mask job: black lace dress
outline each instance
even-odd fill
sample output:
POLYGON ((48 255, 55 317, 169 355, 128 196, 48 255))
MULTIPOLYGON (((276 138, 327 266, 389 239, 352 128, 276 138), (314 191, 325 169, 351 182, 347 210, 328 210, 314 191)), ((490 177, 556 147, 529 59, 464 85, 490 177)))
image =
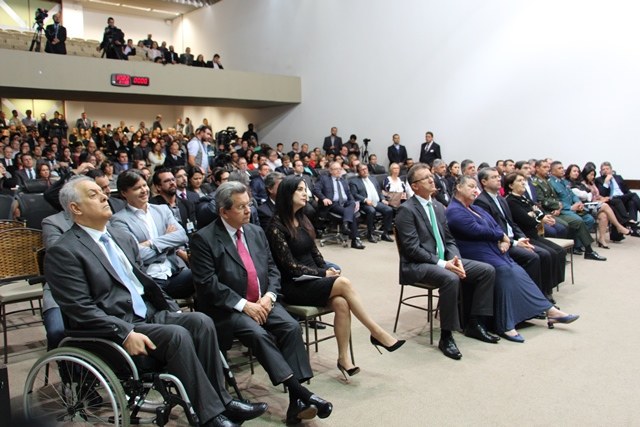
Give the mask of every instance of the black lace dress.
POLYGON ((267 236, 273 257, 282 275, 282 292, 286 303, 296 305, 304 305, 321 307, 327 305, 333 284, 338 277, 325 277, 327 268, 324 260, 313 239, 303 227, 298 227, 295 238, 290 234, 277 215, 275 215, 267 230, 267 236), (319 276, 313 279, 298 281, 293 280, 303 275, 319 276))

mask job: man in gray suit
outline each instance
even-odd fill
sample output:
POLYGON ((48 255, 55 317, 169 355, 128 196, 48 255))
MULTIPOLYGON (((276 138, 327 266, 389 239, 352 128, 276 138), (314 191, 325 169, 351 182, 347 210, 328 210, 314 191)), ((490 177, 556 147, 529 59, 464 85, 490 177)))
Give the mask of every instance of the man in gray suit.
POLYGON ((410 169, 406 179, 416 195, 400 206, 396 218, 396 222, 400 251, 400 284, 411 284, 417 282, 425 282, 438 286, 441 322, 441 335, 438 347, 445 356, 458 360, 462 357, 451 333, 461 329, 458 308, 458 297, 461 284, 466 290, 463 295, 470 294, 470 315, 465 330, 465 335, 490 343, 497 343, 499 338, 489 334, 484 325, 486 318, 493 316, 493 297, 495 269, 486 263, 462 259, 453 237, 448 228, 443 205, 430 196, 436 191, 433 177, 427 164, 418 163, 410 169))
POLYGON ((167 296, 153 280, 141 270, 141 263, 135 240, 128 234, 115 229, 106 229, 112 214, 105 195, 94 181, 87 177, 78 177, 69 181, 60 192, 60 202, 75 223, 47 252, 45 263, 45 275, 55 297, 68 321, 70 329, 95 330, 97 335, 120 343, 131 356, 147 355, 166 365, 167 371, 181 380, 202 426, 236 426, 243 421, 257 417, 267 409, 267 404, 250 404, 233 400, 226 390, 215 328, 211 319, 199 313, 181 313, 177 304, 167 296))
POLYGON ((289 390, 290 404, 287 413, 287 424, 298 423, 301 419, 326 418, 331 414, 332 404, 320 398, 300 384, 313 376, 298 324, 276 300, 280 290, 280 274, 272 258, 265 234, 260 227, 249 223, 251 214, 251 201, 245 185, 236 181, 222 183, 215 193, 219 215, 218 219, 198 231, 193 237, 191 248, 193 274, 199 303, 198 308, 211 316, 216 323, 223 342, 229 343, 234 336, 251 349, 275 385, 283 383, 289 390))
POLYGON ((392 226, 393 214, 393 210, 383 196, 378 181, 369 177, 369 172, 367 164, 362 163, 357 166, 358 177, 349 180, 349 184, 350 190, 355 200, 360 202, 360 212, 366 215, 368 235, 368 241, 374 243, 378 243, 373 234, 376 212, 378 212, 382 215, 383 225, 383 232, 381 239, 388 242, 394 241, 390 236, 392 226))
POLYGON ((146 273, 155 279, 158 284, 173 298, 184 298, 192 296, 194 292, 193 281, 191 271, 186 265, 188 257, 184 247, 189 242, 185 231, 166 205, 154 205, 149 203, 150 192, 146 181, 137 170, 128 170, 118 175, 117 186, 118 190, 127 203, 127 207, 115 214, 111 220, 111 224, 115 227, 132 234, 138 243, 140 254, 144 264, 146 273))

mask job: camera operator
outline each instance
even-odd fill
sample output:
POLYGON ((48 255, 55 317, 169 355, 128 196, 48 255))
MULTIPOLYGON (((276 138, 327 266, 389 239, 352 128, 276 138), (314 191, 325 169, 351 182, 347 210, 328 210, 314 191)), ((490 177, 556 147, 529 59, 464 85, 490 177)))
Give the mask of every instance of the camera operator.
POLYGON ((60 13, 58 13, 53 16, 54 23, 47 26, 45 30, 45 36, 47 40, 45 48, 45 52, 49 53, 66 55, 66 47, 65 43, 67 36, 66 28, 60 23, 60 13))
POLYGON ((103 50, 103 55, 110 59, 124 59, 123 57, 122 48, 125 43, 124 37, 124 33, 114 25, 114 19, 110 16, 107 21, 108 25, 105 29, 102 42, 97 49, 98 51, 103 50))

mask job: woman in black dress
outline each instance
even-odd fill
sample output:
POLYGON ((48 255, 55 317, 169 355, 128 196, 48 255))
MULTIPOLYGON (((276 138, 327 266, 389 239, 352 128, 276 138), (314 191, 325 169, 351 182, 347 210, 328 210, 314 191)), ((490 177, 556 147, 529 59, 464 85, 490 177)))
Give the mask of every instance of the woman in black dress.
POLYGON ((304 180, 298 176, 292 175, 284 178, 279 185, 275 204, 276 211, 267 229, 267 236, 274 259, 282 275, 282 290, 285 302, 291 304, 323 307, 329 305, 335 312, 334 326, 338 350, 337 367, 346 378, 359 373, 359 368, 352 365, 348 350, 351 327, 351 312, 371 332, 370 340, 373 345, 383 347, 388 351, 394 351, 401 347, 405 341, 396 339, 383 329, 366 313, 361 300, 348 279, 340 275, 340 271, 327 266, 315 243, 315 232, 308 218, 303 214, 302 209, 307 203, 307 189, 304 180), (304 280, 300 280, 302 275, 315 276, 304 280))

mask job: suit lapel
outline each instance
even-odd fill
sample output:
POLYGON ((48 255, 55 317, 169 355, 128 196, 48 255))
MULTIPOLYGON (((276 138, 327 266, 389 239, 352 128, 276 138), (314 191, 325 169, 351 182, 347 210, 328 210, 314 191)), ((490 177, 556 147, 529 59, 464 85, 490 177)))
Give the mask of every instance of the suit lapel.
POLYGON ((244 265, 239 255, 235 244, 221 220, 218 220, 215 227, 216 237, 220 245, 225 248, 225 250, 232 259, 244 269, 244 265))
POLYGON ((121 281, 119 276, 100 247, 98 245, 87 233, 78 226, 74 226, 73 230, 79 242, 89 250, 98 260, 102 265, 109 273, 115 281, 125 286, 121 281))
MULTIPOLYGON (((422 205, 418 199, 414 197, 411 200, 413 204, 415 210, 422 219, 426 227, 427 230, 434 239, 435 239, 435 235, 433 233, 431 222, 430 222, 425 210, 422 205)), ((435 211, 435 206, 434 208, 434 213, 435 211)))
MULTIPOLYGON (((133 226, 138 228, 140 234, 145 237, 143 241, 150 240, 149 233, 146 226, 143 222, 144 220, 140 218, 127 206, 125 208, 128 213, 130 217, 130 221, 133 226)), ((137 232, 133 235, 138 234, 137 232)))

